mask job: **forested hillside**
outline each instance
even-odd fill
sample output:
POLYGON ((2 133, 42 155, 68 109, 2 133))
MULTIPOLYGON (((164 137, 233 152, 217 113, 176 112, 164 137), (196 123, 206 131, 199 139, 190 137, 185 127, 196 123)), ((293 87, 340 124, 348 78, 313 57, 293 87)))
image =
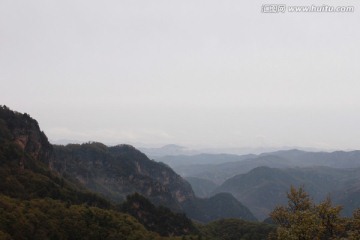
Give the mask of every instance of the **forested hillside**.
POLYGON ((53 168, 63 176, 68 176, 79 181, 90 190, 97 192, 101 194, 115 202, 119 202, 124 201, 127 195, 137 192, 145 196, 158 205, 163 205, 171 208, 174 210, 181 210, 181 203, 189 199, 194 199, 194 194, 190 185, 170 168, 164 164, 160 164, 150 160, 142 153, 130 145, 120 145, 112 147, 108 147, 100 143, 93 142, 82 144, 72 144, 65 146, 54 146, 54 151, 53 168))
MULTIPOLYGON (((173 215, 173 223, 179 231, 173 232, 171 226, 167 229, 162 229, 161 233, 156 233, 157 229, 152 232, 144 226, 135 218, 127 214, 104 197, 90 191, 76 179, 64 176, 54 168, 53 147, 48 141, 44 133, 40 129, 36 121, 26 114, 22 114, 12 111, 6 107, 0 107, 0 190, 0 233, 1 239, 125 239, 161 239, 160 235, 164 236, 190 234, 195 231, 192 222, 184 216, 173 215), (181 217, 184 221, 182 225, 187 232, 181 232, 176 221, 181 217)), ((169 209, 164 208, 166 214, 158 213, 159 218, 172 214, 169 209)), ((154 227, 158 227, 155 222, 154 227)))
MULTIPOLYGON (((201 200, 208 209, 196 204, 201 201, 195 197, 189 184, 165 165, 150 160, 143 154, 131 146, 123 145, 108 147, 99 143, 88 143, 80 145, 54 146, 49 143, 45 134, 41 131, 37 122, 28 115, 12 111, 4 106, 0 106, 0 213, 0 239, 166 239, 163 237, 181 236, 185 239, 192 236, 203 237, 202 231, 183 213, 175 213, 160 204, 182 211, 188 203, 198 206, 193 217, 206 222, 233 214, 237 217, 245 219, 254 219, 250 211, 235 199, 231 200, 232 204, 221 205, 217 200, 221 195, 215 198, 201 200), (126 195, 137 191, 145 196, 137 194, 126 197, 126 195)), ((230 195, 228 199, 234 198, 230 195)))

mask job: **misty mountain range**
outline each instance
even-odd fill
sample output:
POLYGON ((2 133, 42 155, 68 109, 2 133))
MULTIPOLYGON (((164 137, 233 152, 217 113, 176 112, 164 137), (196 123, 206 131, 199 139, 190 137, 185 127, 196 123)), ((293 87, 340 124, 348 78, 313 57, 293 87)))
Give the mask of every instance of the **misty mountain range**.
POLYGON ((251 210, 258 219, 265 219, 275 206, 286 203, 286 193, 290 185, 297 186, 304 186, 316 202, 330 196, 336 204, 344 205, 343 214, 350 215, 353 210, 360 206, 360 151, 354 151, 346 152, 342 151, 330 152, 307 152, 294 149, 294 150, 279 151, 254 155, 256 154, 238 156, 225 154, 217 155, 209 155, 203 154, 191 156, 168 156, 157 159, 167 164, 190 182, 197 196, 209 197, 217 193, 225 192, 230 193, 251 210))
POLYGON ((202 154, 190 156, 178 155, 180 156, 168 156, 157 158, 156 160, 167 164, 175 170, 176 172, 185 177, 197 177, 210 180, 218 184, 235 175, 248 172, 254 168, 262 166, 266 166, 276 168, 303 167, 326 166, 336 168, 355 168, 360 167, 360 151, 354 151, 346 152, 342 151, 330 152, 309 152, 293 149, 294 150, 279 151, 267 153, 263 153, 258 155, 253 154, 245 155, 216 154, 212 155, 202 154))
MULTIPOLYGON (((174 144, 170 144, 160 147, 139 147, 138 149, 147 155, 151 159, 155 158, 158 159, 164 157, 174 157, 183 155, 187 156, 202 155, 202 154, 209 155, 221 155, 221 154, 238 156, 240 155, 244 155, 259 154, 268 152, 272 152, 284 150, 298 149, 300 150, 314 152, 321 151, 321 149, 306 147, 290 147, 286 146, 280 147, 245 147, 221 148, 217 147, 207 148, 191 148, 174 144)), ((62 144, 66 143, 66 141, 58 141, 58 143, 62 144)), ((139 143, 135 145, 143 145, 139 143)), ((221 158, 216 158, 219 160, 221 158)))
MULTIPOLYGON (((336 204, 344 205, 343 214, 350 215, 355 208, 359 207, 360 192, 359 188, 358 169, 360 165, 360 151, 311 152, 297 149, 282 150, 257 154, 247 154, 243 155, 220 153, 206 153, 173 144, 169 144, 159 148, 139 148, 151 158, 152 158, 169 166, 189 182, 197 198, 192 203, 188 202, 181 207, 193 218, 202 221, 207 221, 221 217, 222 215, 211 215, 210 207, 205 207, 208 212, 202 209, 207 205, 206 200, 200 200, 216 197, 215 195, 223 192, 232 194, 238 201, 237 205, 248 207, 255 216, 261 220, 266 219, 275 206, 286 203, 286 192, 291 185, 304 187, 313 197, 316 202, 330 196, 336 204)), ((231 201, 228 195, 221 195, 224 201, 231 201)), ((235 205, 228 204, 232 209, 236 209, 235 205)), ((212 149, 213 152, 221 151, 221 149, 212 149)), ((102 188, 97 187, 98 191, 102 188)))

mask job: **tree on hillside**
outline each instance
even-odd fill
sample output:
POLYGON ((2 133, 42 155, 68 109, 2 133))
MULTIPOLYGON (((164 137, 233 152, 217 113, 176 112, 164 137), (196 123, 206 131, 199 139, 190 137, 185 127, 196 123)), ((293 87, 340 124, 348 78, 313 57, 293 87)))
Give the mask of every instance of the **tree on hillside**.
POLYGON ((359 240, 360 238, 360 208, 356 210, 355 209, 353 216, 353 218, 349 220, 348 227, 349 225, 348 235, 348 239, 351 240, 359 240))
MULTIPOLYGON (((291 187, 290 192, 287 193, 288 201, 288 205, 276 207, 270 215, 271 217, 278 226, 275 233, 271 234, 270 239, 283 240, 318 240, 341 239, 347 236, 350 230, 352 229, 351 224, 356 226, 359 222, 354 219, 345 219, 340 216, 341 206, 333 206, 330 197, 317 205, 313 203, 309 196, 302 187, 298 189, 291 187)), ((358 239, 356 237, 358 233, 353 231, 353 239, 358 239)))

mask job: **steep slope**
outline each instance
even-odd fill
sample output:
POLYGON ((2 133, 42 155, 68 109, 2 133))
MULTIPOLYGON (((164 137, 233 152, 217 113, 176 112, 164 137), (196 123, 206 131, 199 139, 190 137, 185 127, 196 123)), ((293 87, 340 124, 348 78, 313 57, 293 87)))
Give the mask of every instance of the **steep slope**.
POLYGON ((103 207, 107 207, 111 204, 106 200, 88 191, 80 185, 62 178, 51 170, 51 158, 53 150, 44 133, 40 131, 38 123, 27 114, 22 114, 12 111, 6 107, 0 107, 0 178, 1 176, 0 185, 1 193, 11 197, 22 199, 42 198, 47 197, 69 201, 73 203, 86 203, 103 207))
POLYGON ((108 147, 99 143, 91 143, 79 145, 57 146, 52 146, 48 141, 45 134, 40 130, 38 123, 27 114, 16 113, 5 107, 1 107, 0 116, 0 151, 1 167, 0 171, 5 180, 0 182, 2 189, 6 189, 6 194, 10 196, 26 198, 35 196, 44 197, 45 192, 49 197, 49 188, 53 191, 51 197, 58 199, 62 198, 75 201, 72 196, 77 196, 70 189, 78 188, 86 191, 83 187, 102 194, 115 201, 123 200, 129 194, 138 192, 150 198, 153 202, 171 207, 173 209, 181 209, 181 202, 194 198, 194 194, 189 184, 167 166, 150 160, 143 154, 131 146, 123 145, 108 147))
POLYGON ((87 190, 78 182, 61 178, 57 172, 52 169, 52 158, 53 150, 44 133, 41 132, 37 122, 28 115, 12 111, 4 106, 0 106, 0 239, 7 239, 141 239, 163 239, 156 233, 148 231, 133 217, 115 210, 114 206, 107 200, 87 190))
POLYGON ((163 205, 177 211, 184 211, 189 217, 199 221, 206 222, 221 218, 234 217, 250 220, 255 220, 248 209, 231 196, 221 196, 222 200, 228 204, 219 204, 215 199, 221 198, 200 199, 196 198, 189 183, 188 183, 166 165, 150 160, 142 153, 131 146, 127 145, 121 145, 113 147, 108 147, 100 143, 88 143, 84 144, 76 144, 64 146, 54 146, 55 155, 52 167, 65 176, 76 179, 89 189, 105 196, 116 202, 120 202, 124 200, 126 196, 137 192, 148 198, 157 205, 163 205))
POLYGON ((183 206, 187 215, 191 218, 204 223, 224 218, 237 218, 250 221, 258 221, 254 216, 249 209, 242 204, 235 198, 231 194, 227 193, 219 193, 214 196, 207 199, 195 199, 191 201, 186 201, 183 206))
POLYGON ((133 147, 128 145, 120 145, 112 147, 108 147, 100 143, 75 144, 64 146, 54 146, 54 158, 53 165, 54 169, 65 176, 69 176, 76 179, 89 189, 96 192, 100 193, 116 202, 120 202, 124 200, 127 195, 138 192, 145 196, 158 205, 164 205, 175 210, 180 210, 182 202, 194 198, 194 194, 189 184, 178 175, 170 168, 163 164, 158 163, 149 159, 142 153, 133 147))
POLYGON ((198 232, 193 223, 182 213, 172 213, 169 209, 162 206, 157 207, 151 203, 148 199, 136 193, 128 196, 125 202, 121 204, 121 211, 129 214, 133 216, 149 230, 156 232, 163 236, 173 236, 186 235, 191 233, 194 234, 198 232))

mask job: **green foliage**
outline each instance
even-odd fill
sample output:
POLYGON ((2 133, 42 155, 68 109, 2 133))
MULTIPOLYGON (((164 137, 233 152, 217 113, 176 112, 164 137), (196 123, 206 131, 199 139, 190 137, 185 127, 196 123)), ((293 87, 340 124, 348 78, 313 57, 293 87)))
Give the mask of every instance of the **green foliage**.
POLYGON ((111 210, 106 210, 86 205, 68 205, 63 202, 46 198, 44 199, 34 199, 29 201, 13 199, 0 194, 0 238, 3 239, 92 239, 127 239, 131 240, 144 239, 161 239, 158 235, 147 230, 131 216, 111 210))
MULTIPOLYGON (((0 107, 0 232, 0 239, 159 239, 158 235, 147 231, 137 220, 130 216, 110 209, 114 208, 109 201, 87 190, 77 182, 61 177, 58 173, 51 170, 49 163, 53 149, 46 137, 40 130, 36 121, 31 119, 29 115, 14 112, 5 107, 0 107)), ((102 150, 100 144, 92 144, 92 148, 98 152, 102 150)))
POLYGON ((338 206, 333 206, 330 197, 318 204, 314 204, 302 187, 298 189, 291 187, 290 191, 287 195, 288 199, 288 205, 276 207, 271 214, 271 217, 278 226, 275 232, 271 235, 271 239, 286 240, 290 239, 309 240, 347 239, 359 239, 359 219, 360 215, 358 210, 354 213, 354 217, 351 219, 341 218, 340 213, 342 207, 338 206))
POLYGON ((348 228, 347 234, 348 232, 348 239, 351 240, 359 240, 360 238, 360 208, 359 208, 353 212, 353 218, 349 219, 348 221, 347 230, 348 228))
POLYGON ((0 152, 1 159, 0 160, 0 185, 1 193, 11 197, 23 199, 41 198, 48 197, 79 204, 82 203, 86 203, 90 205, 98 206, 107 208, 110 207, 110 203, 106 200, 93 193, 88 192, 81 187, 77 186, 62 178, 53 174, 51 171, 49 171, 43 163, 35 160, 30 157, 27 158, 24 169, 21 170, 18 163, 25 153, 17 147, 19 146, 9 143, 1 145, 0 152))
POLYGON ((215 239, 228 240, 255 240, 266 239, 269 233, 274 230, 275 227, 272 225, 263 223, 249 222, 243 220, 237 219, 224 219, 215 221, 208 224, 200 227, 200 230, 202 234, 204 239, 215 240, 215 239))
POLYGON ((178 236, 182 235, 193 234, 197 232, 197 230, 191 221, 184 214, 180 213, 174 213, 169 209, 163 206, 157 207, 152 204, 149 200, 137 193, 128 196, 126 201, 121 205, 121 210, 133 216, 149 230, 156 232, 163 236, 178 236))

